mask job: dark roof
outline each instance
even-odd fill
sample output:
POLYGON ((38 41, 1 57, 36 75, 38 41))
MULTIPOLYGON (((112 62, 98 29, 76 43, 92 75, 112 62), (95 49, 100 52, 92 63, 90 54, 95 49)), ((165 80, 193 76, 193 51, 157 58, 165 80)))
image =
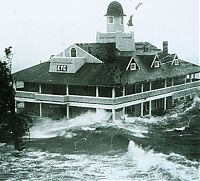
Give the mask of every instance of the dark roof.
POLYGON ((113 60, 116 56, 116 52, 115 43, 79 43, 75 45, 79 46, 81 48, 94 56, 104 62, 109 62, 113 60))
POLYGON ((123 11, 122 5, 118 2, 116 1, 114 1, 110 3, 107 9, 107 12, 105 16, 116 16, 117 17, 122 16, 126 16, 123 11))
POLYGON ((151 66, 154 59, 156 55, 140 55, 136 56, 140 58, 139 59, 138 64, 142 64, 141 67, 142 65, 145 66, 146 69, 151 69, 151 66))
MULTIPOLYGON (((162 64, 169 63, 173 61, 175 56, 177 55, 175 54, 166 54, 168 55, 164 54, 160 54, 159 57, 161 61, 162 64)), ((177 58, 178 58, 178 57, 177 56, 177 58)))
POLYGON ((71 73, 55 73, 49 72, 49 68, 50 62, 45 62, 34 66, 33 67, 22 70, 13 74, 13 78, 17 81, 32 82, 40 83, 57 84, 78 85, 94 85, 111 86, 116 84, 116 83, 108 69, 103 64, 99 63, 100 64, 94 63, 87 63, 82 66, 75 74, 71 73))
POLYGON ((130 84, 143 81, 152 81, 158 79, 163 79, 181 76, 190 74, 200 72, 200 66, 187 62, 183 60, 180 60, 181 64, 177 66, 176 65, 166 64, 163 65, 158 68, 150 68, 145 65, 146 64, 140 63, 145 61, 142 60, 141 62, 141 56, 139 59, 138 55, 135 59, 136 63, 139 65, 140 69, 141 70, 131 71, 126 71, 122 77, 122 80, 123 84, 130 84))
MULTIPOLYGON (((87 44, 76 44, 80 47, 94 56, 100 59, 103 63, 86 63, 75 73, 53 73, 49 72, 49 68, 50 62, 45 62, 26 69, 20 71, 13 74, 14 79, 17 81, 31 82, 44 83, 57 84, 80 85, 88 85, 111 86, 117 85, 119 84, 134 83, 142 81, 146 81, 155 80, 155 79, 172 77, 190 74, 200 72, 200 67, 191 63, 184 61, 179 59, 180 65, 177 66, 169 64, 163 64, 157 68, 151 68, 151 65, 156 54, 144 55, 130 54, 130 52, 126 52, 122 55, 117 54, 120 52, 115 47, 115 43, 89 43, 87 44), (135 71, 126 71, 126 68, 132 57, 133 57, 140 69, 135 71)), ((141 47, 142 43, 136 43, 136 48, 141 47)), ((156 50, 156 47, 150 44, 148 45, 156 50)), ((160 52, 159 57, 164 58, 164 54, 163 56, 160 52)), ((174 56, 173 54, 168 57, 174 56)))
MULTIPOLYGON (((116 48, 116 44, 114 43, 77 43, 76 45, 99 59, 104 62, 110 62, 117 57, 129 57, 134 55, 135 54, 131 51, 120 51, 116 48)), ((136 42, 135 44, 136 54, 139 55, 155 55, 162 50, 159 49, 153 45, 147 42, 136 42)))
POLYGON ((135 45, 136 53, 137 55, 141 55, 148 54, 146 55, 151 54, 156 54, 162 51, 160 50, 162 49, 159 49, 155 46, 151 44, 148 42, 136 42, 135 45))

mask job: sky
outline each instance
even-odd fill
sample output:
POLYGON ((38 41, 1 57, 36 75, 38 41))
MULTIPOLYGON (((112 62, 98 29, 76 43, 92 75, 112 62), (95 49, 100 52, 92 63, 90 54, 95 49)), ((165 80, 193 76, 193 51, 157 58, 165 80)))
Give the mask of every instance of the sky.
MULTIPOLYGON (((12 70, 14 72, 48 60, 51 55, 57 54, 69 46, 74 43, 80 43, 95 42, 96 38, 96 32, 105 32, 106 26, 106 20, 105 15, 107 7, 112 0, 0 0, 0 57, 4 56, 4 49, 9 46, 13 46, 12 70)), ((162 49, 162 42, 166 40, 169 42, 169 53, 176 53, 182 59, 198 64, 199 58, 199 0, 118 0, 122 5, 126 15, 125 20, 125 31, 134 31, 135 35, 135 41, 138 42, 142 41, 151 43, 162 49), (126 26, 126 22, 133 13, 133 27, 126 26), (143 3, 136 11, 135 6, 141 2, 143 3)))

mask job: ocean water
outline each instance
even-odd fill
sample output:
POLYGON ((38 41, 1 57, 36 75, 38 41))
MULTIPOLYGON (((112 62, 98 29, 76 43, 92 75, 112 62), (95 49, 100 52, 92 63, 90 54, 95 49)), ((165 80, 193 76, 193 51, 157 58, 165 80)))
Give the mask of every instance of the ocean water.
POLYGON ((71 181, 84 180, 88 181, 101 180, 117 180, 124 181, 128 180, 139 181, 160 181, 158 180, 167 181, 198 181, 200 177, 199 175, 200 147, 200 99, 196 98, 192 103, 188 103, 187 109, 183 104, 170 111, 167 115, 160 117, 150 117, 146 118, 128 117, 124 120, 120 120, 105 122, 103 119, 106 113, 103 111, 96 113, 89 112, 73 119, 68 120, 64 119, 60 120, 42 119, 35 122, 30 133, 30 139, 26 144, 26 149, 22 152, 15 151, 12 147, 0 144, 0 180, 6 180, 10 181, 21 180, 53 180, 57 181, 67 180, 71 181))

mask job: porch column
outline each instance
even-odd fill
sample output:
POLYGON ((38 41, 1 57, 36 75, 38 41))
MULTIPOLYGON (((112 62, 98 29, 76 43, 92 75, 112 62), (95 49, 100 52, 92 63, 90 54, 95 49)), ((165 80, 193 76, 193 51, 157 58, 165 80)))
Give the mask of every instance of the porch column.
POLYGON ((42 103, 39 103, 39 117, 42 117, 42 103))
POLYGON ((41 84, 39 84, 39 91, 40 95, 42 91, 41 87, 41 84))
POLYGON ((165 89, 167 86, 167 79, 165 79, 165 89))
POLYGON ((141 84, 141 92, 145 91, 144 90, 144 86, 142 82, 141 84))
POLYGON ((172 76, 172 86, 174 86, 174 80, 172 76))
POLYGON ((123 107, 122 110, 122 116, 125 116, 125 107, 123 107))
POLYGON ((69 87, 70 86, 66 85, 66 95, 69 95, 69 87))
POLYGON ((100 87, 96 86, 96 97, 99 97, 99 88, 100 87))
POLYGON ((141 117, 143 117, 143 116, 144 106, 143 108, 144 103, 142 101, 141 106, 141 117))
POLYGON ((125 86, 123 86, 122 95, 125 96, 126 92, 125 86))
POLYGON ((112 98, 115 98, 115 87, 113 87, 112 90, 112 98))
POLYGON ((167 100, 165 96, 164 99, 164 112, 167 108, 167 100))
POLYGON ((152 101, 150 99, 149 104, 149 114, 151 117, 152 113, 152 101))
POLYGON ((149 88, 151 92, 152 87, 151 80, 150 83, 150 88, 149 88))
POLYGON ((69 119, 69 104, 67 104, 66 107, 66 118, 69 119))
POLYGON ((114 122, 115 118, 115 109, 112 109, 112 119, 114 122))

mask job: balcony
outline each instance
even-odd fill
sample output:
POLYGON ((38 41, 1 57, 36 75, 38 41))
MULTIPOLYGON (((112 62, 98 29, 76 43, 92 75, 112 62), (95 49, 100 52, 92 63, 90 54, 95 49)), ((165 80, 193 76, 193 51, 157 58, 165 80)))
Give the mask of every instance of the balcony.
POLYGON ((142 100, 142 99, 151 98, 152 100, 157 96, 161 96, 165 97, 167 94, 171 94, 171 95, 176 93, 179 91, 189 90, 194 88, 195 89, 199 87, 200 87, 200 81, 199 81, 194 82, 170 87, 163 88, 161 89, 153 90, 145 92, 134 94, 121 97, 113 98, 97 97, 91 96, 87 96, 67 95, 59 95, 41 94, 33 92, 17 91, 16 92, 16 99, 22 101, 26 99, 27 100, 35 102, 56 103, 62 104, 73 103, 84 103, 91 104, 112 105, 116 105, 128 102, 142 100))

